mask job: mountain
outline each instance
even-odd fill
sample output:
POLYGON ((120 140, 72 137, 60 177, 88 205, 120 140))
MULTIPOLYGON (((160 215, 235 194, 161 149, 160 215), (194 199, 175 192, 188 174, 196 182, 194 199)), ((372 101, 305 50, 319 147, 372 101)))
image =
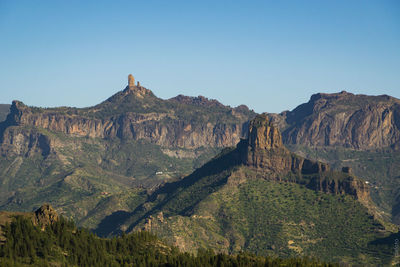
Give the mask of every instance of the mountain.
POLYGON ((300 105, 291 111, 286 111, 279 114, 269 114, 274 122, 278 125, 282 133, 284 143, 293 151, 309 158, 322 160, 330 163, 335 170, 346 166, 350 167, 355 174, 365 179, 371 185, 371 194, 372 198, 382 211, 382 215, 396 223, 400 224, 400 182, 399 178, 400 168, 400 100, 386 95, 377 96, 355 95, 344 91, 339 93, 329 94, 319 93, 311 96, 308 102, 300 105))
POLYGON ((99 221, 116 210, 130 211, 144 200, 148 192, 156 188, 166 181, 176 180, 188 174, 218 153, 222 148, 235 145, 246 133, 248 120, 255 116, 254 112, 243 106, 232 108, 204 97, 192 97, 180 96, 166 100, 158 98, 148 89, 135 82, 130 74, 127 87, 98 105, 87 108, 73 108, 69 107, 51 108, 29 107, 19 101, 13 101, 7 119, 0 124, 0 209, 29 211, 38 207, 44 202, 51 203, 58 212, 77 221, 78 225, 94 228, 99 221))
POLYGON ((343 91, 339 93, 329 94, 319 93, 311 96, 309 102, 301 105, 291 111, 281 113, 281 125, 283 137, 286 144, 299 144, 311 146, 327 146, 336 147, 338 146, 360 150, 393 147, 397 148, 400 142, 400 100, 386 95, 376 96, 356 95, 343 91))
POLYGON ((6 119, 8 112, 9 114, 10 105, 8 104, 0 104, 0 122, 4 121, 6 119))
MULTIPOLYGON (((352 174, 345 167, 342 172, 332 171, 326 163, 306 159, 291 152, 283 145, 282 138, 278 128, 263 114, 250 121, 247 139, 242 139, 235 148, 227 149, 190 175, 179 181, 165 184, 148 197, 147 201, 129 214, 125 214, 126 220, 116 219, 113 226, 111 215, 108 220, 109 233, 114 226, 114 233, 143 229, 153 232, 162 238, 186 251, 192 252, 198 248, 207 247, 227 253, 236 253, 243 250, 250 251, 257 254, 282 257, 313 256, 329 261, 354 264, 388 264, 392 259, 392 248, 388 246, 379 246, 377 241, 394 236, 397 228, 381 219, 369 196, 369 185, 352 174)), ((105 233, 107 229, 98 229, 105 233)))

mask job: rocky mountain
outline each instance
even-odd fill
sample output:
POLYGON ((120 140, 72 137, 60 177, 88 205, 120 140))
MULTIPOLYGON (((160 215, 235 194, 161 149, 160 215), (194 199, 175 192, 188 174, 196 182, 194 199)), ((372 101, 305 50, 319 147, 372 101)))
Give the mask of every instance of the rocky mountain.
POLYGON ((9 114, 10 105, 8 104, 0 104, 0 122, 4 121, 6 119, 8 112, 9 114))
POLYGON ((400 189, 399 175, 400 171, 400 152, 399 148, 400 142, 400 100, 386 95, 377 96, 355 95, 344 91, 339 93, 329 94, 313 94, 308 102, 300 105, 292 111, 286 111, 279 114, 269 114, 274 122, 278 125, 282 132, 283 142, 293 151, 309 158, 322 160, 330 163, 335 170, 349 165, 355 174, 365 179, 371 185, 371 193, 374 201, 381 209, 384 216, 396 223, 400 223, 400 199, 399 195, 400 189))
MULTIPOLYGON (((99 224, 112 230, 114 226, 114 233, 143 229, 154 232, 162 238, 186 251, 193 251, 200 247, 208 247, 228 253, 234 253, 245 250, 262 255, 270 255, 282 257, 295 256, 317 256, 325 260, 346 263, 371 264, 381 264, 390 262, 392 258, 389 248, 383 249, 373 245, 377 239, 387 238, 396 228, 381 219, 369 196, 369 186, 346 169, 341 172, 332 171, 326 163, 306 159, 291 152, 283 145, 279 130, 268 119, 266 115, 259 115, 249 123, 248 139, 242 139, 235 148, 225 149, 222 153, 190 175, 179 181, 165 184, 149 196, 146 202, 138 207, 132 212, 124 215, 122 221, 119 213, 113 225, 112 215, 107 218, 108 224, 99 224)), ((106 234, 106 229, 97 229, 106 234)))
POLYGON ((343 91, 339 93, 329 94, 319 93, 311 96, 309 102, 301 105, 291 111, 284 112, 273 118, 281 124, 284 143, 289 144, 298 144, 310 146, 328 146, 335 147, 339 146, 353 149, 362 150, 391 147, 398 147, 400 140, 400 100, 386 95, 378 96, 356 95, 343 91))
MULTIPOLYGON (((180 96, 169 100, 163 100, 158 98, 149 90, 141 86, 135 86, 130 83, 125 90, 121 91, 102 103, 91 108, 78 109, 74 108, 55 108, 45 109, 29 107, 18 101, 13 101, 7 120, 1 126, 3 131, 7 130, 11 132, 10 126, 38 127, 48 130, 74 136, 106 139, 115 138, 134 140, 145 140, 166 147, 196 148, 203 147, 223 147, 235 145, 245 131, 245 122, 255 114, 248 109, 240 107, 235 109, 225 106, 214 100, 209 100, 203 97, 196 98, 180 96)), ((10 143, 13 133, 9 136, 6 131, 3 135, 3 143, 10 143)))
POLYGON ((13 101, 7 119, 0 123, 0 209, 28 211, 45 202, 51 203, 57 211, 88 227, 95 227, 102 218, 117 209, 129 211, 142 201, 147 193, 166 181, 178 179, 188 174, 218 153, 222 148, 235 145, 247 132, 247 121, 256 115, 245 106, 232 108, 204 97, 192 97, 180 96, 166 100, 158 98, 148 89, 142 86, 130 74, 127 87, 96 106, 85 108, 46 108, 30 107, 19 101, 13 101))

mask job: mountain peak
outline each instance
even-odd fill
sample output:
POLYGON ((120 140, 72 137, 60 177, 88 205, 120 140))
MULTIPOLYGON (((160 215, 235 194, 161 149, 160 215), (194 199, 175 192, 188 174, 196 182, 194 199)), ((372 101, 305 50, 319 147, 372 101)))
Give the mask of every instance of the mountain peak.
POLYGON ((128 85, 125 89, 124 91, 126 94, 130 94, 132 93, 136 96, 142 98, 146 95, 150 95, 151 93, 151 91, 141 86, 139 80, 136 85, 135 83, 135 79, 133 75, 129 73, 128 78, 128 85))

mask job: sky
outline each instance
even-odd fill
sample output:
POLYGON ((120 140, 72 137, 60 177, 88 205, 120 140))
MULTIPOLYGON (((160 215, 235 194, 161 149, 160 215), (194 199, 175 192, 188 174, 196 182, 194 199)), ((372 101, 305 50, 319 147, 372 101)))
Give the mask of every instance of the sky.
POLYGON ((307 102, 312 94, 320 92, 332 93, 344 90, 354 93, 373 95, 388 94, 400 99, 400 1, 377 0, 294 1, 207 1, 151 1, 28 1, 0 0, 0 103, 9 103, 13 100, 19 100, 28 105, 45 107, 64 106, 86 107, 94 105, 106 99, 127 86, 127 76, 131 73, 147 88, 151 89, 156 96, 166 99, 181 94, 192 96, 200 95, 217 100, 226 105, 235 106, 244 104, 258 112, 279 112, 292 109, 302 103, 307 102))

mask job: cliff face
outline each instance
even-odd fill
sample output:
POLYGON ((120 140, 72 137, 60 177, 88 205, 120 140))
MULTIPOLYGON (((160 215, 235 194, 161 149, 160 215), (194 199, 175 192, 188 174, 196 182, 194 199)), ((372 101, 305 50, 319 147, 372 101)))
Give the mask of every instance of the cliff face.
POLYGON ((258 116, 250 122, 249 127, 248 140, 243 140, 239 147, 243 147, 242 158, 244 164, 253 167, 272 171, 278 173, 285 173, 289 171, 305 174, 318 173, 329 171, 329 165, 321 162, 313 161, 303 158, 292 153, 283 145, 281 133, 277 127, 268 119, 267 115, 263 114, 258 116))
POLYGON ((283 140, 285 144, 298 144, 310 146, 339 146, 362 150, 389 147, 399 148, 400 138, 400 100, 386 95, 378 96, 355 95, 344 91, 340 93, 330 94, 316 94, 311 97, 309 102, 299 106, 292 111, 284 112, 278 115, 273 115, 274 121, 279 124, 283 132, 283 140))

